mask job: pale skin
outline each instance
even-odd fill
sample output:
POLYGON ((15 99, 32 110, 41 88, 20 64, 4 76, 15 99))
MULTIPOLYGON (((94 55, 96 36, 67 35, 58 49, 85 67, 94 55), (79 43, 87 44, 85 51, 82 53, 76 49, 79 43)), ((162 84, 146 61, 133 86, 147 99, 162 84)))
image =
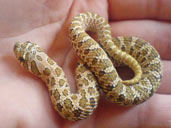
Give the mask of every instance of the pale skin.
MULTIPOLYGON (((13 127, 30 128, 37 127, 48 128, 46 127, 57 128, 66 128, 70 127, 75 128, 81 127, 96 128, 169 128, 171 127, 171 85, 170 87, 171 79, 171 49, 171 3, 169 0, 155 1, 150 1, 146 0, 139 2, 135 0, 119 1, 121 0, 83 0, 80 2, 79 0, 71 1, 64 0, 40 1, 28 0, 24 1, 17 0, 13 0, 14 2, 0 0, 0 102, 0 127, 8 128, 13 127), (112 28, 112 36, 136 36, 144 39, 150 42, 157 50, 161 56, 163 64, 163 77, 161 86, 155 95, 146 102, 137 106, 128 108, 119 106, 115 104, 107 102, 102 94, 99 105, 92 116, 84 120, 75 122, 71 122, 61 118, 51 105, 46 86, 41 80, 29 73, 20 66, 13 53, 13 46, 16 41, 25 41, 29 40, 36 43, 53 59, 63 68, 73 91, 76 90, 73 74, 77 58, 75 53, 72 49, 71 45, 68 39, 68 29, 70 20, 76 15, 85 11, 95 12, 109 20, 112 28)), ((130 73, 121 68, 121 76, 130 78, 130 73)))

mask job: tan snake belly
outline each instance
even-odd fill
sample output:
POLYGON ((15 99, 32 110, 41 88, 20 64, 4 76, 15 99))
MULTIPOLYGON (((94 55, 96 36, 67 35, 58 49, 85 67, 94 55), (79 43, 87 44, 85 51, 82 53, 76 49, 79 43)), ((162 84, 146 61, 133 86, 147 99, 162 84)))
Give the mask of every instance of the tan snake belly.
POLYGON ((73 46, 75 50, 81 61, 79 63, 77 68, 75 77, 77 84, 78 90, 76 94, 72 94, 68 83, 64 73, 62 69, 42 51, 38 45, 30 42, 20 43, 16 43, 14 47, 14 51, 17 58, 22 65, 26 69, 37 76, 41 77, 43 81, 47 84, 53 106, 59 112, 61 116, 69 120, 79 120, 85 118, 90 115, 97 106, 99 98, 99 94, 98 87, 100 87, 110 101, 118 104, 123 105, 129 106, 138 104, 143 102, 147 100, 159 87, 162 76, 162 65, 160 57, 157 51, 147 42, 143 40, 136 37, 117 37, 112 39, 111 34, 111 30, 109 25, 107 21, 102 17, 94 13, 88 13, 82 13, 77 16, 75 16, 70 25, 69 32, 69 36, 73 46), (122 64, 129 66, 133 70, 135 75, 133 79, 129 80, 122 80, 119 76, 114 66, 115 65, 119 65, 122 64), (96 33, 98 39, 98 43, 85 32, 90 31, 96 33))

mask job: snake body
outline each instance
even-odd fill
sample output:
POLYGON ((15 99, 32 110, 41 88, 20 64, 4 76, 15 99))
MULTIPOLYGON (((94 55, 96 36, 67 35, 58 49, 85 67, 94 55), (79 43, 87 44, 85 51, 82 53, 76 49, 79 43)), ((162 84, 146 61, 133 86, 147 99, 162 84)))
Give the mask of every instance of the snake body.
POLYGON ((81 13, 72 20, 70 25, 69 32, 69 36, 73 46, 76 52, 80 59, 78 66, 76 70, 75 77, 77 84, 78 90, 76 94, 70 93, 70 88, 64 73, 62 69, 51 59, 44 53, 38 45, 30 42, 20 43, 16 43, 14 47, 14 52, 17 58, 24 68, 39 77, 47 84, 53 106, 59 112, 61 116, 69 120, 79 120, 85 118, 90 115, 97 106, 99 98, 99 87, 104 92, 106 97, 112 102, 122 105, 129 106, 139 104, 145 101, 156 92, 159 87, 161 81, 162 75, 162 65, 160 57, 157 51, 147 42, 143 40, 136 37, 121 37, 111 38, 111 29, 107 21, 102 17, 94 13, 86 12, 88 13, 81 13), (122 65, 122 64, 126 65, 131 68, 134 72, 134 77, 130 80, 122 80, 119 76, 114 66, 122 65), (98 39, 98 43, 91 37, 85 32, 90 31, 96 33, 98 39))

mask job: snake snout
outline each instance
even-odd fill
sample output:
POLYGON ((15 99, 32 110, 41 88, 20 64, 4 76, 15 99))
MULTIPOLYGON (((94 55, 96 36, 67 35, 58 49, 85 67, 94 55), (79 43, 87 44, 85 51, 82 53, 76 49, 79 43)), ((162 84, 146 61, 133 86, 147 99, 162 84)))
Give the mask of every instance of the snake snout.
POLYGON ((27 49, 26 48, 30 42, 28 41, 23 43, 19 42, 16 42, 14 46, 14 49, 13 49, 16 57, 20 62, 24 62, 25 58, 25 52, 23 52, 27 49))
POLYGON ((14 46, 13 52, 14 51, 16 57, 19 58, 21 54, 20 55, 21 49, 20 51, 21 47, 21 43, 17 42, 16 42, 14 46))

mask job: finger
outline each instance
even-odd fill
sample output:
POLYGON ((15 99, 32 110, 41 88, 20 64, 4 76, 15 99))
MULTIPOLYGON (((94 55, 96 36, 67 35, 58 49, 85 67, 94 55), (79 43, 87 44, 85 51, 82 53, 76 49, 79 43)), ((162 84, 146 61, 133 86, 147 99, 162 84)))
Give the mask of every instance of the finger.
POLYGON ((171 99, 170 101, 171 95, 163 95, 157 94, 155 95, 147 101, 142 104, 132 107, 124 107, 104 101, 102 101, 97 109, 96 113, 96 121, 95 126, 98 127, 107 127, 126 128, 137 128, 142 127, 144 128, 160 127, 164 128, 164 126, 170 126, 171 112, 171 108, 170 110, 171 104, 171 99))
POLYGON ((162 61, 163 63, 163 76, 161 85, 157 93, 164 94, 171 94, 171 85, 170 87, 171 79, 170 80, 171 73, 171 61, 162 61))
POLYGON ((139 37, 151 43, 151 45, 153 45, 159 53, 162 59, 171 59, 171 38, 171 24, 164 22, 160 22, 147 20, 139 21, 141 20, 136 20, 134 21, 129 21, 115 22, 111 22, 112 31, 113 35, 113 37, 118 36, 134 36, 139 37))
POLYGON ((0 0, 0 36, 1 38, 19 35, 26 32, 31 30, 34 28, 40 27, 40 26, 49 24, 57 21, 59 25, 62 24, 66 17, 71 6, 72 2, 72 1, 67 0, 63 1, 64 0, 52 1, 43 2, 39 1, 29 0, 24 1, 16 0, 12 3, 10 1, 6 1, 0 0))
POLYGON ((171 12, 171 4, 170 0, 154 0, 148 1, 150 0, 144 0, 140 2, 141 1, 131 0, 124 1, 118 0, 109 0, 109 11, 110 19, 113 20, 119 20, 136 19, 149 19, 166 20, 171 20, 171 13, 168 12, 171 12))

